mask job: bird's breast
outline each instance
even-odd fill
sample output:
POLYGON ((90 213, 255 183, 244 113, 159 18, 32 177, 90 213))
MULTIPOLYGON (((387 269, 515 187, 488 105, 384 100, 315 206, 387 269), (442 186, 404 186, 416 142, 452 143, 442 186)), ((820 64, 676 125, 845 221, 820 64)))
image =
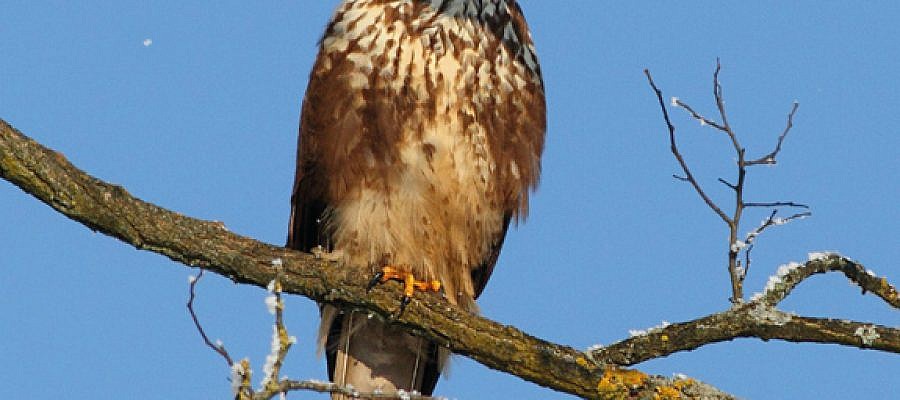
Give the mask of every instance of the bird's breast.
POLYGON ((535 151, 533 142, 518 139, 513 124, 505 121, 527 113, 528 102, 520 95, 542 85, 531 46, 510 18, 507 1, 440 0, 432 1, 358 1, 345 1, 327 30, 315 75, 336 77, 350 98, 352 119, 361 121, 353 137, 339 143, 347 157, 333 167, 363 173, 335 175, 356 177, 354 182, 339 182, 346 194, 329 209, 327 223, 335 248, 353 256, 350 262, 374 264, 388 254, 393 264, 408 265, 425 278, 443 280, 450 290, 472 293, 470 269, 483 263, 505 226, 505 215, 509 213, 510 197, 527 191, 537 178, 534 172, 523 177, 522 169, 535 168, 540 150, 535 151), (512 155, 525 154, 526 165, 520 165, 512 155))

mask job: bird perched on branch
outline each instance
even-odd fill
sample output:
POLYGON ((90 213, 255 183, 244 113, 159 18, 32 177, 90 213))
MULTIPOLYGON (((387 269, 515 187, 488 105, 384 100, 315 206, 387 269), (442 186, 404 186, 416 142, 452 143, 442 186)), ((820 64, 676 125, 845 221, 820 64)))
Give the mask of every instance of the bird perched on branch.
MULTIPOLYGON (((527 213, 529 193, 538 182, 546 122, 543 80, 531 37, 519 5, 513 0, 345 0, 340 3, 323 36, 302 106, 288 247, 308 252, 320 246, 346 263, 371 266, 375 282, 401 280, 406 290, 401 307, 419 290, 441 289, 448 301, 476 313, 475 299, 481 294, 497 260, 510 221, 522 219, 527 213)), ((448 354, 433 343, 411 335, 378 318, 325 306, 322 310, 321 330, 330 379, 340 385, 352 384, 358 392, 416 391, 430 395, 448 354)))

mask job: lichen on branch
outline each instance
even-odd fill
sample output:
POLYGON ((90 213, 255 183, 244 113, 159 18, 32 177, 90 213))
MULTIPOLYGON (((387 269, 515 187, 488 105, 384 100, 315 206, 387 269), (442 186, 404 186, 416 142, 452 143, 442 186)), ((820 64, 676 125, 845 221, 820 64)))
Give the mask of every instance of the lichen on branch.
MULTIPOLYGON (((803 317, 781 312, 774 307, 780 295, 766 292, 762 299, 692 321, 672 324, 587 353, 531 336, 515 328, 497 323, 459 309, 435 294, 421 295, 409 304, 402 316, 390 320, 409 331, 490 367, 559 391, 590 399, 643 398, 733 398, 710 386, 696 381, 678 384, 679 379, 645 375, 641 372, 616 368, 738 337, 838 344, 900 353, 900 336, 897 329, 868 323, 803 317)), ((347 264, 335 269, 335 262, 258 241, 229 232, 221 223, 194 219, 132 197, 124 188, 101 181, 76 168, 60 154, 36 143, 0 119, 0 176, 70 218, 140 249, 156 252, 184 265, 198 267, 228 277, 236 282, 266 287, 277 275, 283 291, 347 309, 361 309, 388 320, 397 307, 401 292, 397 284, 380 285, 367 294, 367 268, 347 264), (272 264, 275 259, 283 260, 278 269, 272 264)), ((807 261, 810 275, 797 277, 800 281, 816 273, 840 270, 868 291, 876 294, 897 308, 897 291, 885 279, 859 273, 861 266, 842 257, 807 261)))
MULTIPOLYGON (((282 259, 282 274, 279 280, 285 293, 293 293, 346 309, 363 309, 380 318, 388 319, 397 308, 402 291, 396 284, 381 285, 366 293, 368 270, 361 266, 345 265, 335 269, 335 263, 312 255, 264 243, 229 232, 221 223, 191 218, 133 197, 125 189, 90 176, 73 165, 63 155, 40 145, 0 119, 0 176, 66 216, 89 227, 140 249, 155 252, 183 264, 196 267, 225 276, 236 282, 265 287, 277 276, 271 260, 282 259)), ((393 323, 487 366, 553 389, 586 398, 614 398, 597 391, 604 372, 603 366, 586 361, 585 354, 570 347, 541 340, 512 327, 496 323, 453 306, 435 294, 418 296, 393 323)), ((636 388, 638 394, 654 395, 655 385, 636 388)))

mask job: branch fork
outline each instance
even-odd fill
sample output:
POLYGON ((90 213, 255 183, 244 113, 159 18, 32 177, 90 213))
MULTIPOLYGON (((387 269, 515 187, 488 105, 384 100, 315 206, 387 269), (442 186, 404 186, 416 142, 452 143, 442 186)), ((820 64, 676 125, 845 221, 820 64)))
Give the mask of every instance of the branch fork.
MULTIPOLYGON (((714 92, 721 122, 701 117, 701 123, 727 133, 739 157, 737 181, 723 181, 737 196, 733 215, 726 214, 703 192, 677 148, 674 130, 664 101, 648 70, 644 72, 658 98, 668 129, 672 151, 682 168, 681 179, 691 184, 706 204, 730 226, 729 269, 732 279, 732 307, 726 311, 654 329, 605 347, 596 347, 584 352, 533 337, 513 327, 502 325, 459 309, 433 294, 414 298, 402 316, 392 321, 411 332, 485 365, 559 391, 590 399, 651 398, 733 398, 711 386, 688 379, 651 376, 623 367, 670 354, 740 337, 837 344, 900 354, 900 329, 864 322, 808 317, 782 312, 776 307, 800 282, 816 274, 840 271, 865 292, 878 296, 895 309, 900 308, 896 287, 853 261, 835 254, 815 253, 805 264, 790 264, 779 271, 762 292, 744 303, 742 287, 749 256, 740 264, 736 253, 749 251, 760 233, 770 227, 807 216, 807 206, 792 202, 751 203, 743 201, 744 177, 748 166, 774 163, 792 124, 796 104, 788 116, 788 122, 773 151, 757 159, 748 160, 726 118, 718 65, 714 77, 714 92), (737 231, 745 207, 795 208, 799 211, 785 218, 772 211, 762 224, 739 241, 737 231)), ((143 250, 155 252, 187 266, 202 268, 192 283, 188 307, 206 345, 224 357, 232 372, 236 395, 240 398, 279 394, 295 388, 365 397, 349 388, 316 381, 291 381, 277 377, 276 363, 267 372, 270 377, 261 391, 252 392, 249 360, 234 362, 220 342, 212 343, 203 331, 192 307, 197 280, 205 270, 225 276, 234 281, 265 287, 274 281, 271 303, 276 311, 277 363, 292 342, 277 315, 282 311, 281 293, 297 294, 345 309, 361 309, 385 319, 393 312, 401 292, 395 285, 382 285, 366 294, 365 266, 346 265, 336 269, 333 261, 259 242, 227 231, 221 223, 197 220, 134 198, 124 188, 101 181, 79 170, 60 154, 47 149, 0 120, 0 176, 75 221, 143 250)), ((700 116, 677 98, 675 105, 700 116)), ((371 393, 371 398, 383 398, 384 394, 371 393)))
POLYGON ((717 58, 715 71, 713 75, 713 94, 720 121, 705 116, 677 97, 671 97, 670 106, 683 109, 703 126, 707 126, 723 133, 727 136, 737 157, 737 180, 733 183, 718 177, 719 182, 728 187, 734 194, 734 208, 729 216, 706 192, 692 173, 676 142, 676 129, 670 118, 662 92, 654 82, 649 70, 644 70, 645 75, 658 100, 669 134, 670 149, 682 169, 682 174, 673 176, 678 180, 689 183, 709 208, 727 225, 729 230, 728 251, 728 267, 731 283, 731 293, 730 301, 734 304, 740 304, 744 301, 743 284, 750 266, 750 254, 756 238, 767 228, 810 216, 809 206, 793 202, 747 203, 744 198, 747 168, 756 165, 774 165, 784 142, 793 125, 793 118, 800 104, 795 101, 788 115, 786 127, 779 136, 773 150, 760 158, 748 160, 746 156, 747 151, 741 144, 737 135, 728 121, 725 105, 723 89, 719 79, 721 64, 717 58), (746 207, 762 207, 773 208, 769 218, 757 228, 746 235, 743 240, 739 238, 743 213, 746 207), (785 218, 776 218, 778 211, 777 207, 787 207, 804 209, 785 218), (744 258, 740 259, 742 253, 744 258))

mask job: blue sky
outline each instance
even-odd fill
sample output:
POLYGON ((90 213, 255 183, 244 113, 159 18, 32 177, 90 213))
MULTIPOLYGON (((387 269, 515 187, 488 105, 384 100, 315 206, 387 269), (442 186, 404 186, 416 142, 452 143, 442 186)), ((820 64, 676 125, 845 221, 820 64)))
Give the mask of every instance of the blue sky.
MULTIPOLYGON (((748 200, 791 200, 811 204, 814 217, 767 231, 757 243, 746 292, 757 292, 781 263, 805 260, 809 251, 836 250, 899 282, 900 113, 899 2, 627 2, 521 0, 533 31, 547 86, 549 122, 543 177, 527 222, 510 232, 497 269, 480 303, 485 316, 538 336, 578 348, 621 340, 631 330, 691 319, 727 308, 726 227, 703 205, 687 185, 670 178, 677 170, 656 103, 641 71, 649 67, 667 96, 677 96, 703 112, 712 113, 711 72, 719 56, 730 120, 752 155, 769 152, 794 99, 802 104, 777 166, 754 169, 748 179, 748 200)), ((337 1, 270 2, 54 1, 6 2, 0 5, 0 117, 100 178, 123 186, 143 199, 195 217, 223 221, 232 231, 275 244, 284 243, 300 102, 319 36, 337 1)), ((0 357, 5 361, 4 394, 11 398, 196 398, 227 398, 230 394, 226 364, 202 344, 185 309, 188 269, 157 255, 138 251, 62 217, 9 184, 0 184, 0 357)), ((836 346, 738 340, 641 364, 639 368, 659 374, 685 373, 747 398, 896 398, 900 361, 897 356, 836 346)), ((262 291, 208 275, 198 289, 197 309, 211 337, 222 339, 234 357, 249 357, 259 371, 269 347, 270 323, 262 291)), ((900 327, 900 314, 835 275, 809 279, 782 306, 805 315, 864 320, 900 327)), ((437 394, 458 399, 499 398, 539 399, 570 398, 455 356, 449 378, 439 383, 437 394)), ((674 118, 685 156, 717 201, 730 201, 716 177, 733 177, 733 155, 723 137, 675 111, 674 118)), ((317 308, 306 298, 292 297, 287 301, 287 327, 299 340, 283 371, 292 378, 325 378, 324 362, 314 356, 317 308)), ((746 232, 765 216, 761 211, 747 215, 746 232)), ((290 398, 325 398, 300 392, 290 398)))

